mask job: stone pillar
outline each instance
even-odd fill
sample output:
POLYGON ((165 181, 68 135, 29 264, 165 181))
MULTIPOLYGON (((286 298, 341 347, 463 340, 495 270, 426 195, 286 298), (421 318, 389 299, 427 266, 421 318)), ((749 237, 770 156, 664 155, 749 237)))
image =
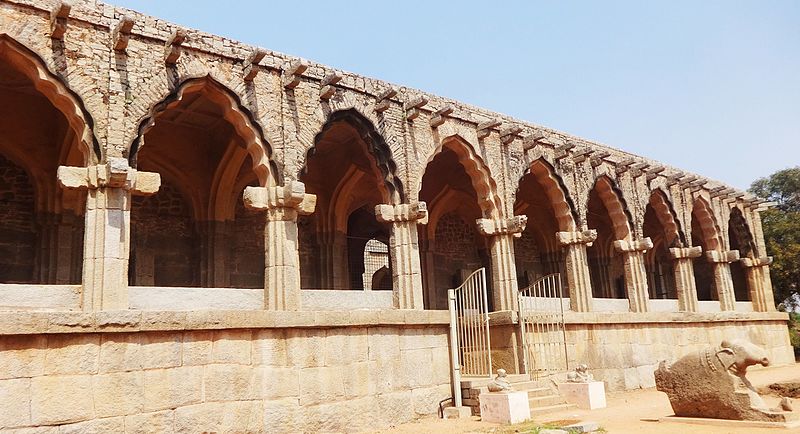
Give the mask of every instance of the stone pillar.
POLYGON ((772 286, 769 271, 769 265, 772 263, 773 257, 763 257, 761 258, 741 258, 740 262, 744 268, 754 311, 761 312, 776 311, 772 286))
POLYGON ((299 254, 297 216, 311 214, 314 210, 316 203, 316 195, 305 194, 305 185, 299 182, 291 182, 281 187, 246 187, 243 194, 244 205, 250 209, 265 211, 266 216, 265 231, 265 260, 264 309, 273 310, 297 310, 301 309, 299 254))
POLYGON ((739 253, 736 249, 731 251, 706 251, 706 259, 712 264, 713 269, 715 286, 720 304, 721 311, 731 311, 735 310, 735 295, 730 268, 730 263, 739 259, 739 253))
POLYGON ((620 252, 623 256, 623 262, 626 291, 629 299, 630 307, 631 312, 648 312, 649 294, 644 256, 646 251, 653 248, 652 240, 648 237, 638 240, 616 240, 613 244, 616 251, 620 252))
POLYGON ((111 310, 128 309, 128 268, 131 194, 148 195, 156 193, 160 185, 160 175, 156 173, 140 172, 129 167, 126 158, 109 158, 108 163, 87 167, 59 167, 57 176, 61 187, 69 189, 89 189, 86 206, 81 306, 84 311, 111 310))
POLYGON ((527 222, 527 216, 515 216, 506 220, 483 219, 477 219, 478 230, 481 234, 490 238, 492 289, 494 311, 510 310, 517 310, 517 294, 518 290, 513 243, 513 238, 521 236, 527 222))
POLYGON ((411 204, 388 205, 384 204, 376 206, 375 211, 378 221, 391 223, 391 231, 389 243, 394 307, 398 309, 424 309, 423 292, 417 224, 427 222, 427 210, 425 201, 411 204))
POLYGON ((580 232, 556 232, 557 242, 565 248, 565 263, 566 279, 569 290, 571 310, 578 312, 588 312, 592 310, 592 289, 587 254, 586 249, 597 239, 597 234, 596 230, 588 230, 580 232))
POLYGON ((670 255, 673 259, 676 290, 678 296, 679 310, 682 311, 695 312, 699 311, 696 284, 693 267, 693 258, 699 257, 702 252, 702 247, 698 246, 693 247, 669 248, 670 255))

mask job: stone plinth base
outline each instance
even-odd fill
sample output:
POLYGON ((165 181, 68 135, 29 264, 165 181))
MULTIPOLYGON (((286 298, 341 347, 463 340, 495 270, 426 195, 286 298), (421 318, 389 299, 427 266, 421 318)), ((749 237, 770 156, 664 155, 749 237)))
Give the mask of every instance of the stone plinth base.
POLYGON ((586 409, 590 410, 606 407, 606 399, 604 383, 601 381, 594 381, 586 383, 558 383, 559 392, 568 402, 576 405, 581 409, 586 409))
POLYGON ((443 409, 443 419, 462 419, 471 417, 472 413, 472 409, 467 406, 455 406, 451 407, 447 407, 443 409))
POLYGON ((784 422, 750 421, 732 420, 723 419, 702 418, 669 416, 658 419, 660 423, 676 423, 715 426, 719 426, 744 429, 749 428, 767 428, 790 429, 795 430, 800 428, 800 421, 796 420, 784 422))
POLYGON ((481 420, 487 422, 510 424, 522 422, 531 419, 528 397, 528 393, 524 391, 506 393, 500 392, 492 393, 494 392, 481 393, 480 398, 480 402, 481 420))

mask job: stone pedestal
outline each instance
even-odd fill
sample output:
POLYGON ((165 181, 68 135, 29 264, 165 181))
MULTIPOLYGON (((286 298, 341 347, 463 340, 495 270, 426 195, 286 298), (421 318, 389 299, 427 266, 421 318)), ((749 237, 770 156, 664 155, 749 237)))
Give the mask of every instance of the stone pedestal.
POLYGON ((588 312, 592 310, 592 295, 590 275, 586 250, 587 246, 591 245, 597 237, 596 229, 579 232, 557 232, 556 237, 560 245, 564 246, 565 250, 565 268, 567 285, 569 289, 571 310, 578 312, 588 312))
POLYGON ((494 311, 511 310, 517 310, 517 294, 518 290, 513 242, 513 237, 520 237, 525 228, 527 221, 527 216, 515 216, 506 220, 477 219, 478 228, 480 233, 490 238, 492 287, 494 311))
POLYGON ((730 263, 739 259, 739 253, 736 249, 731 251, 710 251, 706 252, 706 258, 712 264, 714 276, 714 282, 720 304, 721 311, 735 311, 735 295, 730 267, 730 263))
POLYGON ((525 390, 515 392, 485 392, 480 394, 480 402, 481 420, 487 422, 507 424, 512 424, 526 421, 531 418, 528 394, 525 390))
POLYGON ((590 410, 606 407, 606 399, 604 382, 600 381, 594 381, 585 383, 572 383, 570 382, 558 384, 559 393, 570 403, 577 405, 581 409, 586 409, 590 410))
POLYGON ((128 309, 128 270, 131 194, 146 195, 157 193, 160 183, 160 175, 156 173, 140 172, 129 167, 126 158, 109 158, 107 163, 88 167, 76 167, 60 166, 57 174, 61 187, 69 189, 88 189, 86 208, 81 306, 83 311, 112 310, 121 310, 128 309))
POLYGON ((424 201, 412 204, 388 205, 384 204, 376 206, 375 210, 377 219, 382 222, 391 223, 391 231, 389 243, 392 277, 392 283, 394 307, 400 309, 423 309, 423 290, 417 227, 417 223, 425 223, 427 219, 427 209, 424 201))
POLYGON ((644 255, 646 251, 653 248, 652 240, 648 237, 638 240, 616 240, 613 244, 615 249, 623 254, 623 261, 626 291, 629 299, 630 307, 630 312, 647 312, 649 309, 649 295, 646 271, 644 259, 644 255))
POLYGON ((265 211, 266 215, 265 234, 265 281, 264 310, 299 310, 301 306, 300 295, 300 277, 297 220, 298 215, 306 215, 313 212, 316 202, 316 196, 305 193, 304 183, 292 182, 282 187, 247 187, 242 195, 246 208, 265 211))
POLYGON ((443 419, 465 419, 471 417, 472 413, 471 407, 465 406, 453 406, 449 407, 445 407, 443 410, 443 419))
POLYGON ((748 287, 752 302, 754 311, 761 312, 768 312, 776 310, 769 271, 769 265, 772 263, 773 257, 764 257, 760 258, 741 258, 740 262, 744 268, 748 287))
POLYGON ((674 269, 676 289, 680 311, 696 312, 699 310, 696 283, 694 276, 693 263, 693 258, 699 257, 702 252, 702 248, 698 246, 693 247, 675 248, 669 248, 670 254, 674 261, 674 269))

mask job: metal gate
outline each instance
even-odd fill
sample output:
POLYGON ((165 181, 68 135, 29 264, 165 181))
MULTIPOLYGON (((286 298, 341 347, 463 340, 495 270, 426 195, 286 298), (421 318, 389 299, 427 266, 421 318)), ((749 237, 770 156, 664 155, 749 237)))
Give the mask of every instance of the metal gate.
POLYGON ((518 297, 520 334, 523 348, 525 372, 529 374, 532 380, 537 380, 560 372, 564 372, 568 370, 562 287, 560 273, 544 276, 531 285, 519 291, 518 297))
POLYGON ((491 359, 489 329, 489 322, 485 268, 480 268, 468 276, 462 285, 454 289, 448 290, 449 307, 451 318, 452 357, 459 362, 453 365, 460 368, 460 374, 471 376, 491 376, 491 359))

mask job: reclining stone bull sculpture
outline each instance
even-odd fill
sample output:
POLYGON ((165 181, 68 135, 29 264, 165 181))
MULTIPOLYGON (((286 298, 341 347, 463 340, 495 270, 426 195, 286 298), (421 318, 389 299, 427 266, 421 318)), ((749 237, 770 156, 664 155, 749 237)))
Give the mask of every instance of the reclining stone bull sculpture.
POLYGON ((676 416, 761 421, 783 422, 797 419, 791 411, 791 404, 787 397, 782 399, 781 408, 769 408, 746 377, 746 371, 749 366, 760 364, 767 367, 770 363, 765 351, 752 343, 741 340, 723 341, 719 347, 710 347, 700 351, 688 354, 669 366, 663 360, 655 372, 656 389, 667 394, 676 416))

